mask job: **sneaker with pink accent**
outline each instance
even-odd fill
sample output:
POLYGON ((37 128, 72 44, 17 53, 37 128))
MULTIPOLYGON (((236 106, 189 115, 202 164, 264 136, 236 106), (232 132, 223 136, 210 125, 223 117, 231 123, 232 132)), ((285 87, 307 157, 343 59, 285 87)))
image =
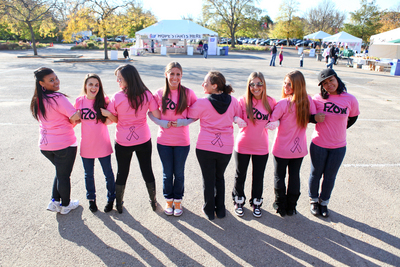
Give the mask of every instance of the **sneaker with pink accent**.
POLYGON ((180 198, 179 200, 175 199, 174 202, 174 216, 178 216, 177 217, 182 215, 183 211, 181 203, 182 200, 180 198))

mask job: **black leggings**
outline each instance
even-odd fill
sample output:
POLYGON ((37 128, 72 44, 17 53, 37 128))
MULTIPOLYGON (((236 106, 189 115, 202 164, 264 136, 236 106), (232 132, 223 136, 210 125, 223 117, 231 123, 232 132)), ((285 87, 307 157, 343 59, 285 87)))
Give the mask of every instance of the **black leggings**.
POLYGON ((210 219, 214 219, 214 212, 225 212, 225 206, 224 202, 225 198, 225 188, 224 173, 229 162, 232 154, 225 154, 214 152, 204 150, 196 149, 196 155, 202 172, 203 180, 203 185, 204 199, 205 203, 203 208, 205 213, 210 219))
POLYGON ((259 155, 241 154, 235 151, 234 152, 234 156, 236 163, 236 168, 235 181, 233 190, 232 194, 233 198, 236 196, 241 197, 245 197, 244 190, 245 183, 247 171, 250 159, 252 159, 252 168, 253 166, 252 175, 252 187, 250 204, 254 198, 261 199, 263 191, 263 186, 264 174, 269 154, 259 155))
POLYGON ((289 174, 288 179, 287 194, 294 195, 300 194, 300 169, 303 159, 304 158, 293 158, 291 159, 281 158, 274 156, 274 164, 275 168, 274 175, 274 188, 277 189, 286 190, 285 182, 286 172, 287 167, 289 174))
POLYGON ((115 142, 115 151, 118 167, 116 182, 117 185, 125 185, 127 180, 130 168, 131 159, 134 151, 136 154, 139 164, 142 175, 146 183, 150 183, 155 181, 154 175, 152 169, 151 157, 152 151, 152 145, 151 140, 139 145, 129 146, 123 146, 115 142))

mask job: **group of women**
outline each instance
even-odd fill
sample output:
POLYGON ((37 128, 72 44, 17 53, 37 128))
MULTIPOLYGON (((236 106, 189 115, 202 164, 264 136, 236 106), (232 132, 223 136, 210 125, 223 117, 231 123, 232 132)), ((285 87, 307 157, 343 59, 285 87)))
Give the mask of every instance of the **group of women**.
POLYGON ((56 169, 51 200, 46 209, 65 214, 78 207, 79 201, 70 200, 70 177, 75 159, 78 145, 74 132, 74 125, 81 123, 80 153, 85 171, 86 196, 89 201, 89 209, 93 212, 97 211, 94 171, 95 158, 99 159, 106 179, 107 201, 104 211, 109 213, 115 204, 118 213, 123 213, 123 199, 132 157, 135 151, 148 192, 152 209, 157 210, 156 185, 151 163, 152 147, 150 130, 147 121, 147 116, 158 125, 157 148, 163 167, 163 194, 165 201, 164 214, 178 216, 183 213, 182 202, 184 194, 184 175, 185 163, 190 149, 189 124, 199 120, 200 128, 196 146, 196 155, 202 172, 204 201, 203 212, 209 220, 226 217, 224 173, 233 153, 236 164, 235 180, 232 195, 235 214, 243 217, 246 198, 244 191, 248 164, 252 161, 252 187, 249 201, 255 217, 261 217, 261 211, 264 175, 269 153, 268 131, 278 128, 277 135, 272 151, 275 169, 274 174, 275 199, 273 206, 281 216, 296 214, 297 201, 300 195, 300 169, 303 159, 307 154, 306 128, 308 123, 316 123, 310 148, 311 168, 309 184, 310 210, 312 214, 327 217, 329 213, 327 208, 338 170, 344 157, 346 148, 346 129, 356 121, 359 112, 357 99, 348 93, 344 84, 332 69, 323 70, 318 76, 321 93, 312 98, 307 94, 304 76, 299 70, 288 73, 284 79, 282 90, 282 99, 278 102, 267 94, 265 77, 259 72, 252 72, 248 79, 245 94, 238 99, 232 96, 233 88, 227 84, 224 76, 219 71, 211 71, 206 75, 202 84, 206 98, 197 98, 194 92, 181 84, 183 70, 179 62, 170 62, 165 69, 165 86, 157 90, 153 95, 143 82, 136 68, 129 64, 118 67, 115 71, 120 90, 109 99, 105 94, 100 77, 94 73, 86 75, 81 96, 76 99, 74 107, 68 100, 65 94, 59 92, 59 81, 54 71, 48 68, 39 68, 34 72, 36 83, 31 105, 32 116, 40 122, 40 133, 39 144, 41 152, 52 162, 56 169), (111 163, 112 148, 107 127, 109 123, 116 123, 115 152, 118 168, 115 181, 111 163), (234 141, 234 122, 241 129, 234 141), (288 170, 287 188, 284 181, 288 170))

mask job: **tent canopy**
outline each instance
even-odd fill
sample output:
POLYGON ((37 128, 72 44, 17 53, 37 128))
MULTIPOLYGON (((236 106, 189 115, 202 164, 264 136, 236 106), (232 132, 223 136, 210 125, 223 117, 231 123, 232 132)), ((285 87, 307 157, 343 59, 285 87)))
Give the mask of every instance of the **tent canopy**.
POLYGON ((362 39, 351 35, 345 32, 340 32, 336 34, 329 37, 327 37, 323 38, 323 42, 328 42, 339 43, 339 42, 344 45, 347 45, 350 49, 355 50, 358 52, 361 52, 361 47, 362 39))
POLYGON ((217 33, 188 20, 163 20, 137 32, 136 31, 136 35, 145 35, 152 39, 199 39, 203 38, 203 35, 217 36, 217 33))
POLYGON ((391 41, 394 40, 400 39, 400 28, 399 28, 392 30, 375 35, 371 36, 370 39, 370 43, 373 44, 386 43, 391 41))
POLYGON ((379 43, 377 44, 375 43, 370 46, 368 53, 369 56, 374 57, 383 58, 396 59, 400 59, 400 44, 392 43, 379 43))
POLYGON ((322 31, 320 31, 304 36, 303 39, 323 39, 323 38, 331 36, 331 35, 322 31))

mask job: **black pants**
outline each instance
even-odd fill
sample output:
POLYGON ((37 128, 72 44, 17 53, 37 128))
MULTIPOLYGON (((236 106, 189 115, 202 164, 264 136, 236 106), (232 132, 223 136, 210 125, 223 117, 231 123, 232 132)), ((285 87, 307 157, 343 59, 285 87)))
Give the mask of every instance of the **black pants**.
POLYGON ((154 176, 152 169, 151 157, 152 151, 152 145, 151 140, 139 145, 129 146, 122 146, 115 142, 115 152, 117 161, 118 169, 116 181, 116 185, 125 185, 127 180, 130 168, 131 159, 134 151, 136 154, 139 164, 142 175, 146 183, 150 183, 155 181, 154 176))
POLYGON ((261 155, 240 154, 234 151, 234 156, 236 164, 236 170, 234 187, 232 193, 233 198, 236 196, 241 197, 245 197, 244 190, 245 183, 247 171, 250 159, 252 159, 252 168, 253 166, 252 175, 252 187, 250 203, 252 203, 252 200, 256 198, 259 199, 262 197, 263 190, 263 186, 264 174, 269 154, 261 155))
POLYGON ((41 152, 44 156, 50 160, 55 167, 56 173, 53 184, 52 197, 56 202, 61 200, 62 206, 68 206, 70 201, 70 195, 71 189, 70 176, 72 171, 76 156, 77 151, 77 147, 69 147, 60 150, 52 151, 47 151, 41 150, 41 152))
POLYGON ((225 213, 225 206, 224 202, 225 198, 225 188, 224 173, 229 162, 232 154, 225 154, 214 152, 196 149, 196 155, 202 172, 203 180, 203 185, 204 201, 205 203, 203 207, 205 213, 209 219, 214 219, 214 213, 217 212, 217 214, 221 213, 225 213))
POLYGON ((288 168, 289 175, 288 177, 287 194, 294 195, 300 194, 300 169, 303 159, 304 158, 297 158, 291 159, 281 158, 274 156, 274 164, 275 168, 274 175, 274 189, 280 189, 286 191, 285 181, 286 173, 286 169, 288 168))

